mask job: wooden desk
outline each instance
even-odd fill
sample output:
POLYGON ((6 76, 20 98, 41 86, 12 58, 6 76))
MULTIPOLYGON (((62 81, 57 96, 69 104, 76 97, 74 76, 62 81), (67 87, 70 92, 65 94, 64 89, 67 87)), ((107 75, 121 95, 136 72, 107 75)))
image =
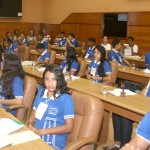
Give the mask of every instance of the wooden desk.
POLYGON ((146 68, 145 61, 145 59, 143 58, 135 58, 137 57, 133 58, 135 57, 126 56, 125 59, 128 60, 132 65, 133 61, 137 67, 146 68))
MULTIPOLYGON (((29 142, 24 143, 16 145, 4 147, 5 148, 1 148, 1 150, 55 150, 51 147, 41 139, 37 139, 39 140, 36 140, 29 142)), ((17 120, 14 116, 4 110, 5 109, 0 108, 0 115, 5 118, 10 118, 16 120, 17 120)), ((29 129, 25 126, 24 127, 18 130, 17 132, 25 131, 29 129)))
POLYGON ((37 52, 39 51, 33 50, 31 50, 30 52, 29 59, 32 61, 34 61, 41 55, 37 52))
POLYGON ((134 82, 141 83, 145 85, 147 85, 148 82, 150 78, 150 74, 144 73, 143 70, 133 70, 131 67, 121 66, 120 65, 117 77, 123 79, 129 80, 134 82))
POLYGON ((51 49, 55 51, 56 51, 57 54, 65 53, 65 49, 67 48, 63 47, 60 47, 57 45, 51 45, 51 49))

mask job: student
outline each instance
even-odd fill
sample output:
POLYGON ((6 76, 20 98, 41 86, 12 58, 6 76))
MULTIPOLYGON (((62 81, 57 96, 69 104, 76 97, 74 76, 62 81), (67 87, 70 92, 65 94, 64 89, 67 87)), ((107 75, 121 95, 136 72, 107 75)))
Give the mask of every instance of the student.
POLYGON ((99 83, 111 80, 111 71, 112 73, 111 67, 109 62, 106 58, 106 52, 104 48, 105 47, 103 47, 99 45, 98 44, 95 48, 94 54, 94 58, 95 58, 90 64, 86 72, 87 79, 90 80, 97 82, 101 82, 99 83))
POLYGON ((134 38, 130 36, 129 38, 128 36, 128 41, 129 47, 126 47, 124 50, 124 55, 130 56, 137 55, 138 51, 138 47, 135 43, 134 45, 134 38))
POLYGON ((50 53, 46 50, 45 49, 44 44, 40 43, 38 45, 37 43, 36 49, 41 55, 37 60, 38 64, 44 64, 44 65, 48 64, 50 57, 50 53))
POLYGON ((82 55, 86 57, 83 58, 88 59, 94 59, 94 55, 95 43, 96 42, 95 38, 92 37, 88 38, 88 48, 86 48, 85 53, 82 55))
POLYGON ((76 76, 78 72, 80 67, 79 64, 78 60, 77 59, 76 52, 75 48, 71 47, 67 46, 69 47, 66 47, 66 59, 62 61, 61 66, 60 64, 61 69, 62 67, 63 73, 70 73, 70 75, 72 75, 76 76))
POLYGON ((18 56, 18 46, 12 43, 11 39, 7 37, 6 36, 3 40, 3 44, 4 44, 6 50, 6 54, 16 54, 14 55, 18 56))
POLYGON ((28 42, 29 41, 32 40, 36 40, 36 35, 34 34, 34 30, 30 30, 30 32, 28 36, 27 37, 28 42))
POLYGON ((29 46, 29 42, 25 39, 25 35, 22 31, 22 33, 20 33, 20 36, 19 45, 22 45, 29 46))
POLYGON ((47 33, 45 29, 43 29, 42 32, 44 36, 43 40, 47 42, 48 43, 50 43, 51 39, 50 35, 48 34, 47 33))
POLYGON ((147 67, 150 71, 150 52, 147 52, 145 56, 145 61, 146 69, 147 67))
MULTIPOLYGON (((0 104, 2 104, 2 107, 6 108, 7 106, 12 105, 18 105, 22 104, 24 95, 23 84, 23 79, 25 75, 25 74, 22 67, 20 59, 15 55, 11 54, 4 54, 4 58, 2 66, 2 75, 0 79, 0 104)), ((9 112, 13 114, 14 115, 16 115, 16 110, 13 110, 9 112)))
POLYGON ((59 46, 62 47, 64 47, 65 46, 66 40, 65 34, 66 33, 62 32, 60 34, 59 46))
POLYGON ((69 33, 69 35, 67 39, 66 38, 66 42, 65 46, 69 46, 74 48, 78 47, 78 42, 75 38, 75 37, 74 33, 69 33))
POLYGON ((110 51, 109 56, 110 61, 115 61, 119 64, 118 65, 128 66, 132 66, 131 65, 123 56, 120 52, 121 48, 122 50, 122 45, 119 39, 115 39, 112 41, 112 45, 113 49, 110 51))
POLYGON ((11 39, 12 41, 11 32, 9 31, 7 31, 5 37, 7 37, 11 39))
POLYGON ((111 50, 111 45, 107 42, 109 42, 109 37, 108 36, 104 36, 103 39, 103 43, 100 45, 104 47, 106 51, 109 50, 111 50))
POLYGON ((14 44, 18 45, 20 32, 19 33, 19 29, 15 29, 17 30, 14 30, 13 43, 16 43, 14 44))
POLYGON ((48 50, 48 43, 43 39, 44 37, 43 33, 39 33, 37 37, 38 41, 37 45, 39 43, 45 44, 44 45, 46 50, 48 50))
POLYGON ((41 136, 42 139, 57 150, 59 150, 63 149, 66 145, 66 138, 67 134, 71 132, 73 128, 74 108, 74 103, 70 95, 69 94, 69 90, 68 88, 61 69, 58 65, 54 64, 52 64, 48 66, 47 67, 43 74, 43 78, 44 88, 39 91, 33 105, 33 109, 29 118, 28 125, 28 129, 29 127, 32 131, 41 136))

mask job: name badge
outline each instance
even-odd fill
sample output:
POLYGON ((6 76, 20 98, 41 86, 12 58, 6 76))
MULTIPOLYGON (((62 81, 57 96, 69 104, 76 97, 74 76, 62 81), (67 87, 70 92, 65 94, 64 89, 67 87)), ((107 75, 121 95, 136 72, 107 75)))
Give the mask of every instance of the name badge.
POLYGON ((89 56, 88 52, 84 58, 87 59, 89 56))
POLYGON ((36 111, 35 118, 41 120, 48 106, 48 105, 44 103, 40 103, 36 111))
POLYGON ((63 73, 66 73, 67 71, 67 66, 65 66, 63 70, 63 73))
POLYGON ((96 72, 96 68, 91 68, 91 70, 90 74, 94 76, 95 76, 96 72))

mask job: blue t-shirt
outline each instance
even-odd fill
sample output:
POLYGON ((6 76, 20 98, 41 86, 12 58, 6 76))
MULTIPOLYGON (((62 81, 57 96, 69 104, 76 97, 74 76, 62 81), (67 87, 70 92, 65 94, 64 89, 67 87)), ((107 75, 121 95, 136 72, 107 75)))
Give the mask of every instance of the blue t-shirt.
POLYGON ((124 59, 121 53, 118 52, 114 50, 111 50, 109 54, 109 57, 110 61, 116 60, 117 62, 124 66, 126 66, 126 65, 123 60, 124 59))
POLYGON ((147 54, 146 52, 145 59, 145 63, 148 69, 150 70, 150 52, 148 52, 147 54))
POLYGON ((9 48, 6 47, 6 54, 15 54, 15 52, 18 48, 19 47, 15 44, 11 44, 9 48))
POLYGON ((73 69, 76 70, 74 74, 74 76, 76 76, 79 70, 79 63, 76 61, 74 61, 72 62, 70 70, 66 70, 68 69, 68 64, 65 63, 68 61, 64 60, 63 60, 60 66, 63 71, 63 73, 70 72, 72 68, 73 69))
MULTIPOLYGON (((74 118, 74 102, 71 96, 67 94, 63 94, 59 96, 57 94, 57 98, 55 100, 54 97, 48 98, 47 95, 48 90, 46 89, 44 92, 43 96, 41 96, 43 89, 41 89, 38 93, 33 105, 33 109, 36 111, 40 103, 44 103, 48 105, 48 106, 41 120, 37 119, 35 121, 35 128, 40 129, 58 127, 56 126, 61 126, 65 124, 65 119, 72 118, 74 118)), ((51 134, 42 136, 41 137, 45 142, 54 147, 59 147, 57 148, 63 149, 66 145, 66 138, 67 134, 59 134, 53 135, 55 134, 51 134)))
POLYGON ((136 134, 143 138, 150 144, 150 112, 148 112, 141 121, 138 126, 137 131, 136 129, 136 134))
POLYGON ((43 61, 47 59, 50 59, 50 54, 46 49, 41 55, 38 60, 39 61, 43 61))
POLYGON ((66 38, 64 37, 63 39, 59 40, 59 45, 60 47, 64 47, 64 46, 66 42, 66 38))
POLYGON ((24 45, 29 46, 29 44, 28 40, 24 39, 23 42, 24 45))
POLYGON ((86 48, 85 53, 86 54, 85 58, 93 59, 94 57, 94 53, 95 45, 94 47, 90 47, 86 48), (87 58, 87 56, 88 56, 88 57, 87 58))
MULTIPOLYGON (((22 100, 24 95, 24 91, 23 87, 24 87, 22 78, 21 78, 18 76, 16 76, 13 81, 12 88, 13 94, 15 98, 22 98, 22 100)), ((5 95, 5 93, 3 93, 1 85, 0 86, 0 98, 3 99, 7 99, 8 101, 8 99, 5 95)), ((14 110, 10 111, 11 114, 15 115, 16 114, 16 110, 14 110)), ((2 105, 5 109, 8 105, 2 104, 2 105)))
MULTIPOLYGON (((100 75, 98 71, 98 68, 100 64, 100 62, 96 63, 96 60, 92 60, 92 61, 89 66, 90 71, 90 75, 91 73, 94 77, 95 76, 99 77, 100 75), (93 70, 94 69, 95 70, 93 75, 93 73, 92 69, 93 70)), ((110 74, 111 74, 112 70, 111 69, 110 63, 109 65, 108 61, 104 61, 103 66, 105 75, 110 74)), ((92 81, 99 82, 100 82, 101 84, 102 80, 94 80, 92 81)))
POLYGON ((71 44, 75 46, 75 48, 78 47, 78 41, 76 39, 72 39, 74 40, 70 41, 71 44))
POLYGON ((42 43, 44 45, 45 49, 49 50, 48 49, 48 43, 46 41, 42 40, 41 43, 39 40, 37 44, 42 43))

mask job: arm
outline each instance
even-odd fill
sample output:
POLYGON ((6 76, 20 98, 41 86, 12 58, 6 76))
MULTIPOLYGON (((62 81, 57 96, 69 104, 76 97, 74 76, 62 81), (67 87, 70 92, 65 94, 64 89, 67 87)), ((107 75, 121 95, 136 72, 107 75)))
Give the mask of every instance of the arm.
POLYGON ((13 105, 21 105, 23 101, 23 99, 19 98, 16 98, 7 100, 0 99, 0 104, 13 105))
POLYGON ((18 49, 19 48, 15 49, 15 55, 18 56, 18 49))
POLYGON ((69 39, 66 39, 67 41, 65 45, 67 46, 67 44, 72 47, 74 48, 75 46, 72 44, 71 43, 69 39))
POLYGON ((51 128, 49 128, 37 130, 37 134, 40 135, 55 134, 61 134, 70 133, 72 131, 73 127, 73 119, 71 118, 69 118, 65 120, 65 124, 64 125, 51 128))
POLYGON ((127 65, 131 67, 131 64, 124 58, 123 60, 127 65))
POLYGON ((49 60, 50 59, 46 59, 42 61, 37 62, 39 63, 37 64, 48 64, 49 60))
POLYGON ((86 77, 88 80, 92 79, 92 76, 90 74, 90 68, 88 66, 88 69, 86 71, 86 77))
POLYGON ((137 135, 134 137, 133 137, 131 141, 129 141, 131 142, 127 144, 122 148, 120 149, 122 150, 144 150, 148 149, 150 145, 149 144, 148 142, 147 142, 141 137, 137 135))

